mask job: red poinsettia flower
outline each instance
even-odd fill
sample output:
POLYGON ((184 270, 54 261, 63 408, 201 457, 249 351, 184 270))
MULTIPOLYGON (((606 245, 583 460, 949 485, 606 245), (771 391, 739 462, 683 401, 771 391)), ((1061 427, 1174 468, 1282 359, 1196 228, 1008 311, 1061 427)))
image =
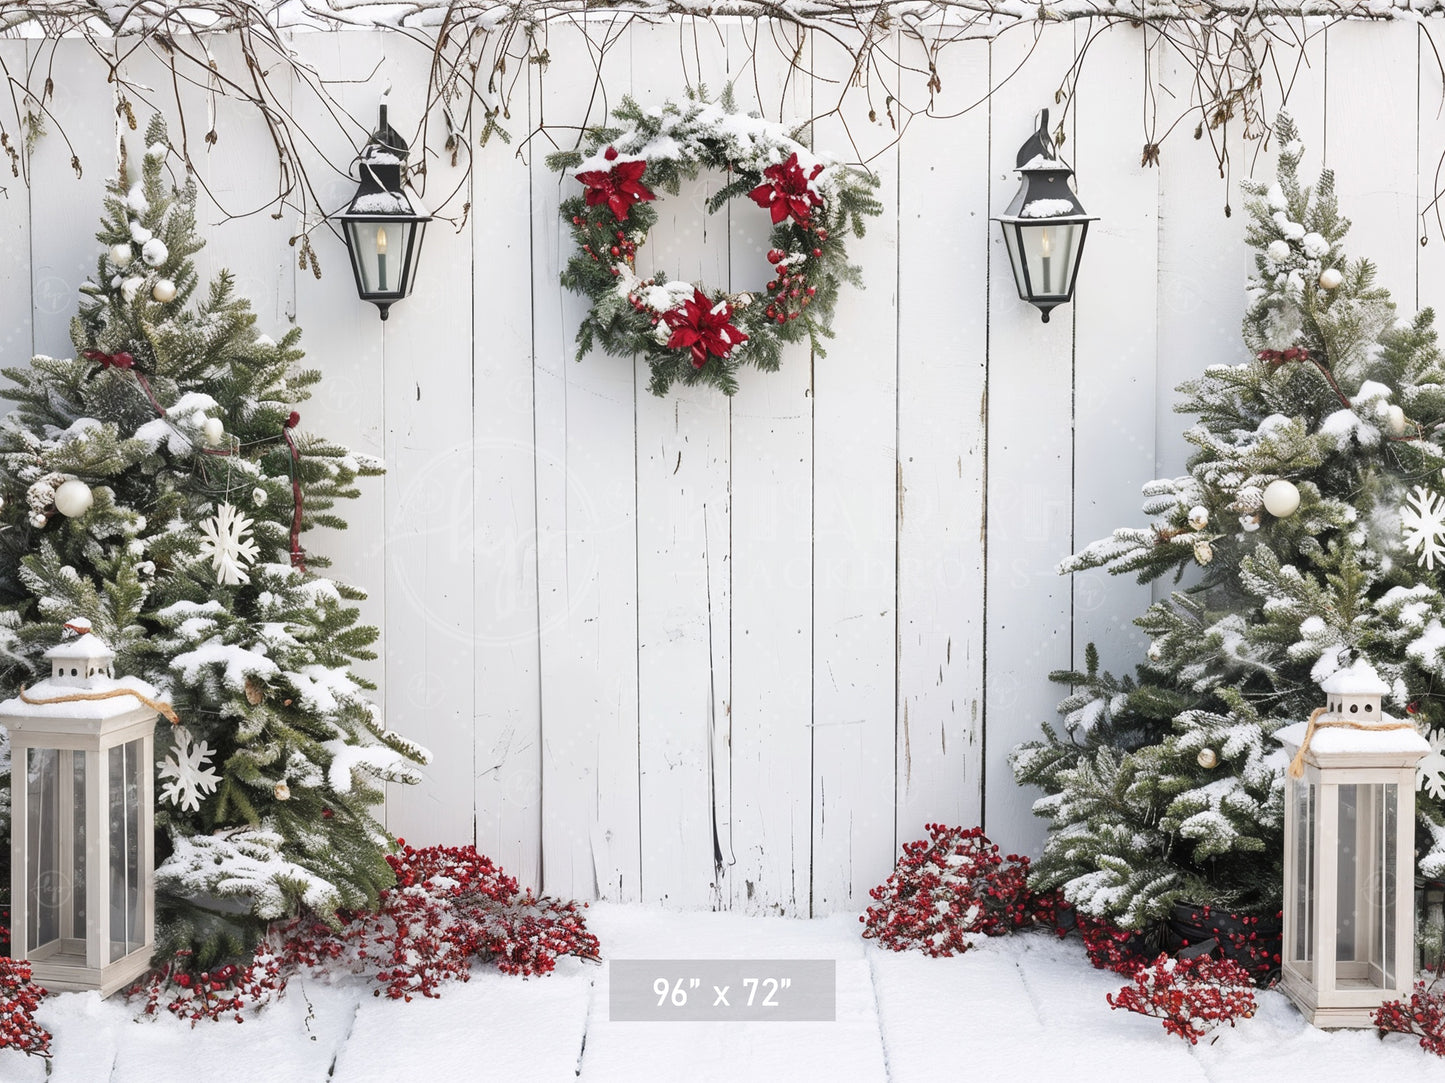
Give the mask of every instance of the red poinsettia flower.
MULTIPOLYGON (((577 174, 577 178, 587 189, 585 197, 587 207, 605 203, 618 220, 626 220, 630 208, 635 202, 655 200, 655 194, 640 181, 647 164, 644 159, 615 164, 609 171, 591 170, 577 174)), ((618 157, 616 149, 609 146, 603 156, 609 161, 613 161, 618 157)))
POLYGON ((746 341, 749 337, 730 324, 731 306, 724 301, 714 303, 696 287, 693 298, 684 302, 681 306, 663 313, 662 318, 673 332, 666 345, 671 349, 690 348, 693 367, 700 369, 706 364, 709 355, 726 356, 733 347, 746 341))
POLYGON ((805 175, 794 151, 784 163, 767 167, 763 173, 768 182, 755 187, 748 195, 761 207, 770 210, 772 223, 777 224, 790 216, 800 225, 808 226, 812 207, 823 205, 820 196, 809 187, 809 181, 816 178, 824 168, 821 164, 815 166, 810 175, 805 175))

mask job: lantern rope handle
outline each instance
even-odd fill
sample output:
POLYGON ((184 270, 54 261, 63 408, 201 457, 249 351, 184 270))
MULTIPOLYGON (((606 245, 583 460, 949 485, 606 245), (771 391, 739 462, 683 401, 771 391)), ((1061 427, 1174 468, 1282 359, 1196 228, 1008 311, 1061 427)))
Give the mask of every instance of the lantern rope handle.
POLYGON ((1328 711, 1328 707, 1319 707, 1313 711, 1308 721, 1307 729, 1299 749, 1289 765, 1288 773, 1291 778, 1298 779, 1304 775, 1304 759, 1317 729, 1330 728, 1343 728, 1359 730, 1385 730, 1416 729, 1413 723, 1403 722, 1384 724, 1361 723, 1344 720, 1321 722, 1317 720, 1328 711))
POLYGON ((51 698, 34 698, 26 694, 26 688, 22 685, 18 698, 24 703, 31 705, 45 705, 72 702, 105 700, 125 696, 132 696, 146 706, 167 718, 174 725, 178 725, 181 719, 171 705, 151 698, 133 689, 120 688, 102 692, 75 693, 51 698))

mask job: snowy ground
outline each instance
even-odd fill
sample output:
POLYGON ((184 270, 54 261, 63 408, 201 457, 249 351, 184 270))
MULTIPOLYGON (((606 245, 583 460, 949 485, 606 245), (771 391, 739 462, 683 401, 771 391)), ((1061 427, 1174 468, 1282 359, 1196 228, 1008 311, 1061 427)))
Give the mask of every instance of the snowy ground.
MULTIPOLYGON (((1157 1021, 1110 1010, 1103 999, 1124 980, 1090 968, 1077 941, 1032 934, 991 941, 959 958, 937 960, 885 951, 861 939, 856 918, 799 921, 595 905, 588 916, 608 958, 818 958, 837 962, 836 1023, 609 1023, 607 966, 564 960, 553 977, 525 981, 484 970, 438 999, 400 1003, 374 997, 365 981, 348 978, 337 984, 293 978, 285 998, 243 1024, 203 1023, 194 1030, 174 1018, 137 1022, 124 1002, 71 993, 47 1000, 39 1019, 56 1036, 49 1078, 56 1083, 140 1083, 179 1078, 255 1083, 448 1081, 702 1081, 760 1080, 919 1083, 998 1078, 1117 1080, 1124 1065, 1132 1078, 1223 1082, 1254 1078, 1440 1083, 1445 1061, 1423 1053, 1411 1038, 1362 1032, 1325 1033, 1309 1027, 1279 993, 1264 992, 1256 1017, 1194 1048, 1165 1033, 1157 1021)), ((7 1083, 46 1080, 43 1061, 0 1051, 0 1079, 7 1083)))

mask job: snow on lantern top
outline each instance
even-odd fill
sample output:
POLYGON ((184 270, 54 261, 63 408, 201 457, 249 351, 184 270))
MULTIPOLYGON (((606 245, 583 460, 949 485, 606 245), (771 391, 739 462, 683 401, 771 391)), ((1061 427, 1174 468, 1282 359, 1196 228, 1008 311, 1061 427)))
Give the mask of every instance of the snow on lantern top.
POLYGON ((45 657, 52 662, 51 680, 54 684, 76 687, 90 687, 93 677, 113 678, 114 652, 98 637, 89 630, 89 622, 77 621, 68 622, 67 627, 82 632, 74 639, 65 641, 45 652, 45 657))
POLYGON ((1387 721, 1382 709, 1382 697, 1390 692, 1390 688, 1379 676, 1373 666, 1363 658, 1357 658, 1351 665, 1338 671, 1321 683, 1321 688, 1327 697, 1325 718, 1329 720, 1346 720, 1358 723, 1379 723, 1387 721))

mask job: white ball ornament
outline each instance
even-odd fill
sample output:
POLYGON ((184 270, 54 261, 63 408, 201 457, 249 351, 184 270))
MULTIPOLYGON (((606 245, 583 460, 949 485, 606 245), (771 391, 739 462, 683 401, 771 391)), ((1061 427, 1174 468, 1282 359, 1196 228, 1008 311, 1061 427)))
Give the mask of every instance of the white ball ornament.
POLYGON ((1278 518, 1290 517, 1298 508, 1300 503, 1300 492, 1294 484, 1286 479, 1280 478, 1270 483, 1263 492, 1263 503, 1266 510, 1272 515, 1278 518))
POLYGON ((221 419, 213 417, 207 417, 201 427, 204 438, 210 446, 215 447, 220 445, 225 435, 224 425, 221 419))
POLYGON ((1202 539, 1195 543, 1193 550, 1195 559, 1200 565, 1207 565, 1212 561, 1214 554, 1211 544, 1206 540, 1202 539))
POLYGON ((1323 270, 1320 275, 1319 280, 1320 287, 1326 290, 1334 290, 1343 282, 1343 274, 1336 268, 1331 267, 1323 270))
POLYGON ((1207 769, 1211 769, 1218 765, 1219 761, 1218 754, 1212 749, 1207 747, 1201 749, 1198 753, 1196 759, 1200 767, 1207 769))
POLYGON ((152 289, 152 297, 158 302, 167 303, 175 299, 177 295, 177 288, 174 282, 168 279, 159 279, 152 289))
POLYGON ((277 783, 274 789, 274 796, 279 801, 285 801, 289 800, 291 795, 289 786, 284 780, 277 783))
POLYGON ((1408 425, 1406 415, 1401 407, 1391 403, 1387 408, 1385 414, 1386 428, 1390 435, 1396 437, 1402 436, 1406 433, 1408 425))
POLYGON ((258 508, 265 506, 269 498, 267 491, 263 488, 257 487, 253 489, 252 498, 253 505, 258 508))
POLYGON ((69 479, 56 488, 54 500, 57 511, 71 519, 84 514, 93 504, 94 494, 87 484, 77 479, 69 479))
POLYGON ((1199 504, 1190 509, 1188 516, 1188 522, 1192 529, 1197 531, 1205 528, 1209 521, 1209 513, 1207 509, 1199 504))
POLYGON ((152 267, 158 267, 168 259, 168 249, 164 242, 157 238, 153 237, 142 244, 142 257, 145 263, 152 267))
POLYGON ((116 267, 126 267, 130 262, 134 255, 132 247, 128 244, 115 244, 109 251, 110 260, 116 267))
POLYGON ((39 528, 45 527, 48 521, 46 515, 37 511, 31 515, 29 520, 32 527, 39 528))

